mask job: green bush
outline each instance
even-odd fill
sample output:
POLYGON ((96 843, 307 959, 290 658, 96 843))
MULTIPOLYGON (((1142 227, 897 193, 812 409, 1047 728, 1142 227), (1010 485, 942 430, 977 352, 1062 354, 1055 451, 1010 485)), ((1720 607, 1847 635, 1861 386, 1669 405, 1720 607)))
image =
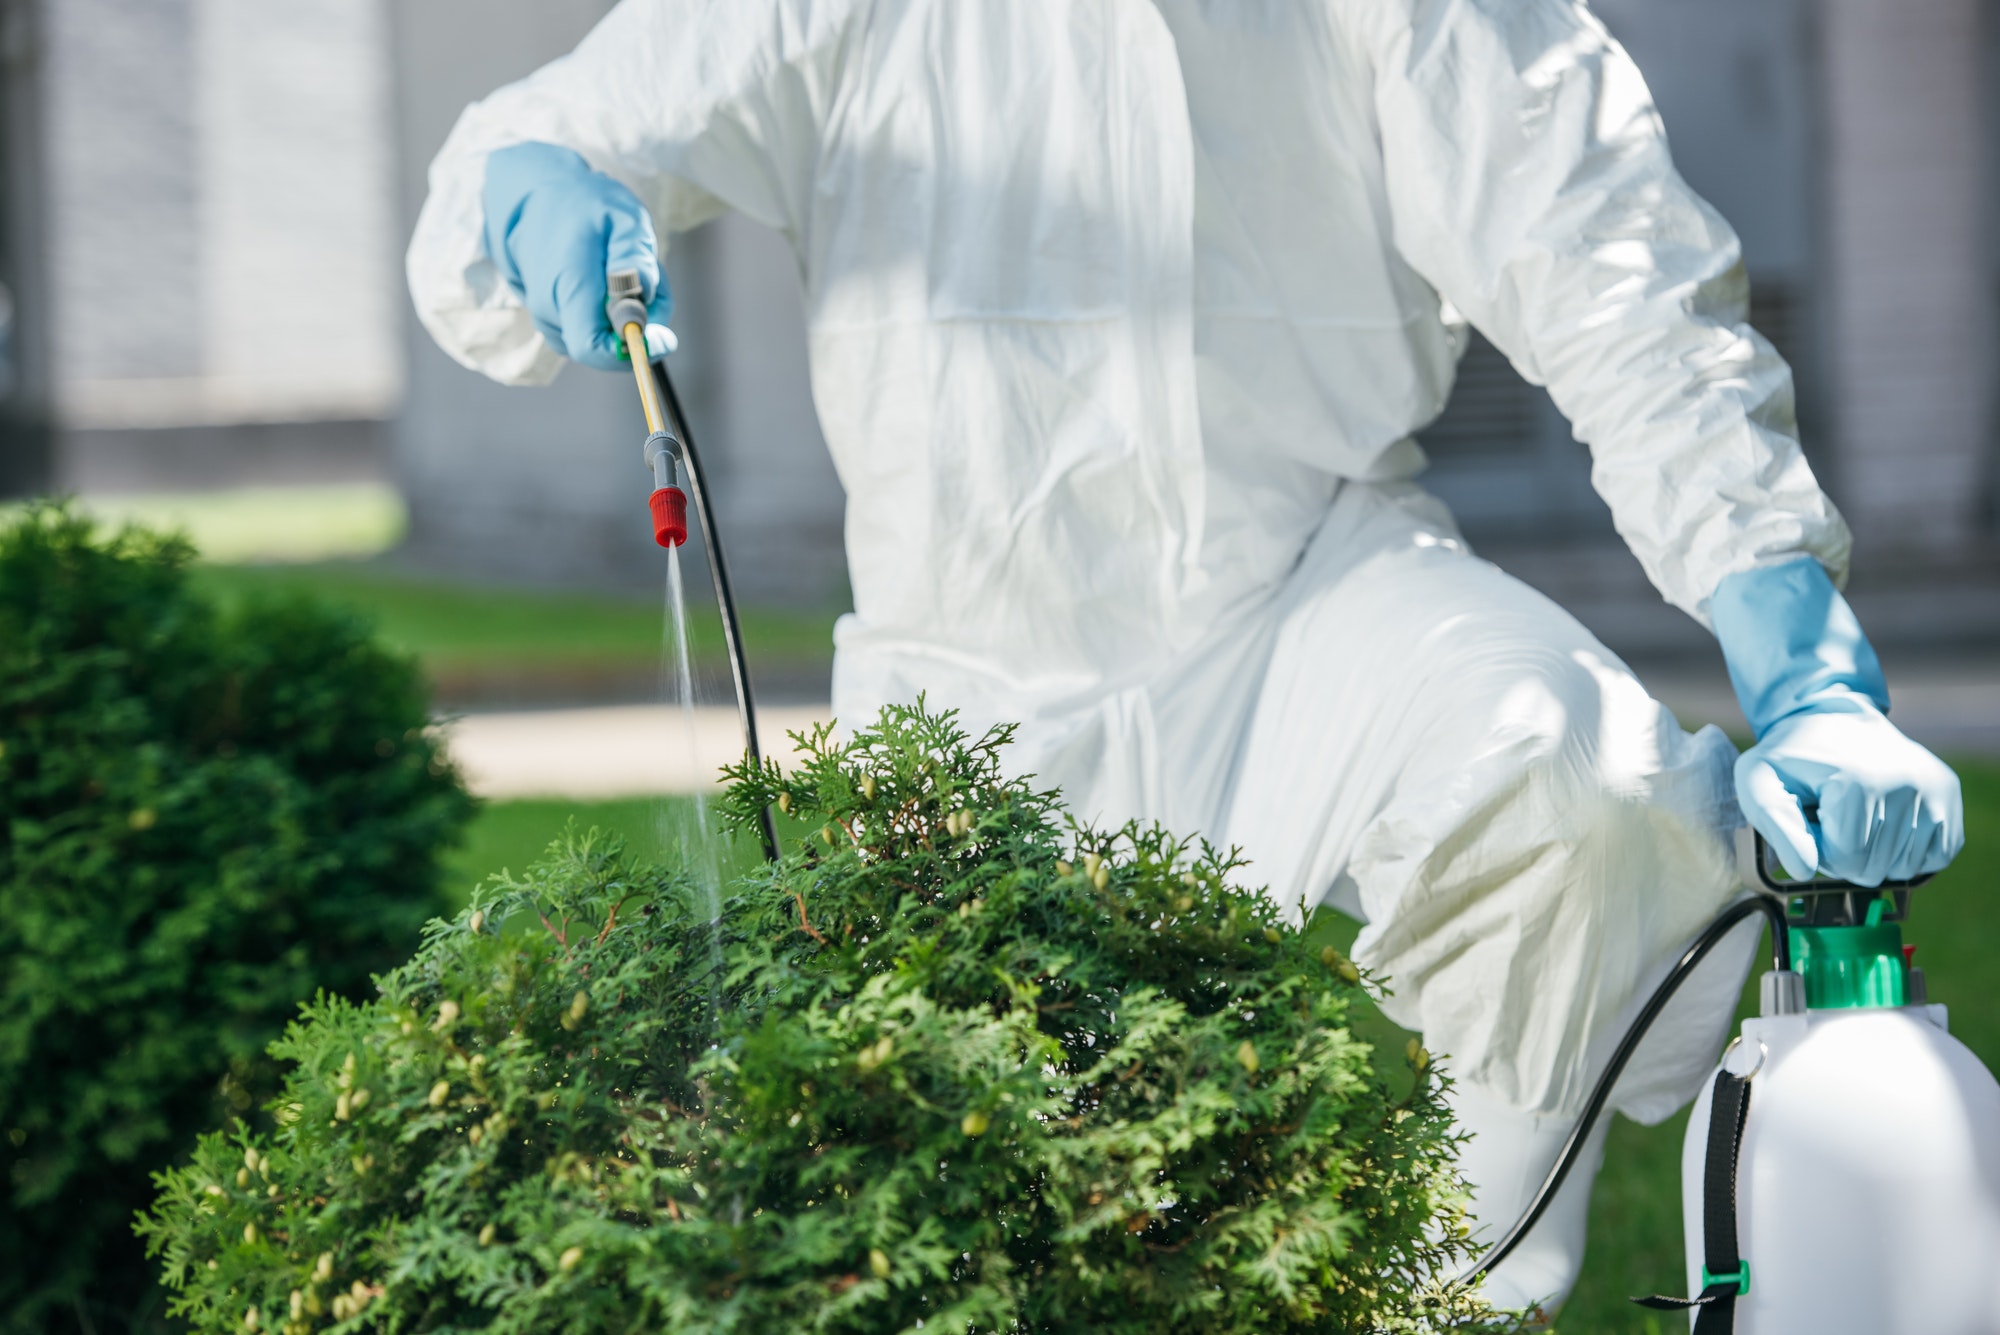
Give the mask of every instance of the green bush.
POLYGON ((361 624, 302 600, 254 600, 226 616, 188 588, 186 544, 131 529, 103 540, 67 508, 41 505, 0 527, 0 969, 0 1331, 111 1330, 146 1324, 162 1302, 131 1221, 151 1196, 150 1173, 187 1154, 199 1134, 275 1093, 277 1068, 263 1051, 316 990, 357 994, 419 941, 423 921, 439 910, 438 855, 469 817, 472 804, 426 734, 426 690, 411 664, 376 647, 361 624))
POLYGON ((574 836, 523 878, 491 882, 365 1005, 320 1000, 273 1050, 291 1065, 272 1134, 212 1134, 171 1174, 143 1228, 196 1331, 789 1332, 1403 1332, 1452 1321, 1492 1327, 1474 1298, 1432 1283, 1466 1255, 1442 1083, 1419 1048, 1381 1069, 1344 1023, 1361 979, 1351 963, 1285 929, 1264 897, 1230 886, 1231 860, 1135 825, 1111 835, 1060 826, 1054 799, 1001 776, 998 732, 970 746, 949 718, 895 708, 844 747, 816 735, 796 773, 737 771, 724 810, 740 833, 770 801, 811 832, 777 865, 750 873, 715 917, 683 875, 625 866, 614 843, 574 836))

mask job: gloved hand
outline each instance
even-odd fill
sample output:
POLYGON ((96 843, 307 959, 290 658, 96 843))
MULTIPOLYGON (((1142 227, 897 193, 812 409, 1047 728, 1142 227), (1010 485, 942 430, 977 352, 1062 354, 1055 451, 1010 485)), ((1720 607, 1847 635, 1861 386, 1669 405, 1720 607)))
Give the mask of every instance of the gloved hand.
POLYGON ((630 190, 612 177, 592 170, 580 153, 551 144, 530 142, 496 150, 488 156, 482 194, 486 251, 506 280, 523 299, 536 328, 554 349, 575 361, 604 370, 624 370, 625 349, 606 314, 609 272, 637 270, 648 305, 647 340, 649 357, 659 357, 673 349, 673 337, 666 324, 673 303, 660 271, 656 236, 646 209, 630 190))
POLYGON ((1821 873, 1868 887, 1943 869, 1962 848, 1964 826, 1959 782, 1952 770, 1887 720, 1888 694, 1878 660, 1847 604, 1816 560, 1806 558, 1725 578, 1711 602, 1711 616, 1739 701, 1759 740, 1735 764, 1737 795, 1747 819, 1770 842, 1789 876, 1802 880, 1821 873))

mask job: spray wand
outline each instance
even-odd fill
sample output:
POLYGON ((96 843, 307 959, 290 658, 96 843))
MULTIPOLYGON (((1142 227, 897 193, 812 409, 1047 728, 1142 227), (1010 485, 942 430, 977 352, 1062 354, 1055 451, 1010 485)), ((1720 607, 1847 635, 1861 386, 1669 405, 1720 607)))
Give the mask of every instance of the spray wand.
MULTIPOLYGON (((648 356, 645 334, 647 316, 643 284, 636 270, 609 273, 607 311, 612 327, 618 331, 635 376, 648 431, 643 454, 655 482, 648 501, 657 544, 672 550, 686 543, 688 496, 679 486, 681 464, 685 464, 688 482, 703 531, 712 581, 721 618, 747 758, 753 767, 761 765, 752 688, 745 661, 738 614, 697 451, 666 367, 648 356)), ((767 807, 761 814, 760 831, 767 860, 777 860, 778 844, 773 819, 767 807)))
POLYGON ((656 541, 661 547, 676 548, 685 543, 688 533, 686 514, 687 498, 678 485, 678 465, 685 447, 668 426, 663 397, 653 375, 645 337, 647 315, 641 279, 636 271, 626 270, 610 274, 608 313, 614 329, 618 330, 635 375, 648 432, 644 447, 644 459, 653 473, 655 485, 649 499, 656 541))

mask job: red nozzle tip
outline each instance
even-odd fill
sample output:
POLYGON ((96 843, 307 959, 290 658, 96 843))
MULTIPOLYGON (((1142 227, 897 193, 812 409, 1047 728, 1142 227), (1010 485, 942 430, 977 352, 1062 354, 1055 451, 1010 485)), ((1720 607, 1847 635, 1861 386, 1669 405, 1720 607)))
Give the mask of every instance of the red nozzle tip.
POLYGON ((653 491, 648 500, 653 519, 656 541, 662 547, 677 547, 685 543, 688 533, 686 514, 686 495, 678 487, 667 487, 653 491))

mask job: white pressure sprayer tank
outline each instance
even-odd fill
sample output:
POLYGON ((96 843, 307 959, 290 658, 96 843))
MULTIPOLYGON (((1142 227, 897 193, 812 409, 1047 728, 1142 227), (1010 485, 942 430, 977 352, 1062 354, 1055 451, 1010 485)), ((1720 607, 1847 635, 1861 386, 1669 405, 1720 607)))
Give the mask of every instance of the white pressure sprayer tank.
POLYGON ((1745 850, 1752 886, 1786 897, 1793 971, 1763 977, 1763 1015, 1747 1020, 1693 1109, 1683 1151, 1683 1201, 1690 1296, 1710 1298, 1689 1313, 1703 1335, 2000 1335, 2000 1083, 1948 1030, 1945 1007, 1926 1003, 1922 970, 1912 967, 1901 936, 1910 890, 1777 882, 1762 848, 1745 850))

